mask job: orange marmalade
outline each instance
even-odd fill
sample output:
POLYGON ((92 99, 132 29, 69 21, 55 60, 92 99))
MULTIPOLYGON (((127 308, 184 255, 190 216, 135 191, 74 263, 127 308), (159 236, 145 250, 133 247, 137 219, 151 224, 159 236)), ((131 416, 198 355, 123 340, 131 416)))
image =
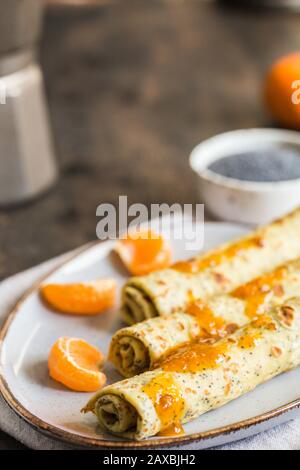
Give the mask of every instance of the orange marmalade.
POLYGON ((151 400, 161 423, 160 436, 175 435, 183 434, 183 430, 180 421, 184 413, 185 403, 179 388, 173 379, 172 375, 170 374, 161 373, 147 384, 143 387, 143 391, 151 400))
POLYGON ((210 368, 215 368, 219 366, 225 358, 228 347, 228 343, 223 341, 213 344, 209 344, 197 341, 193 342, 188 342, 172 349, 164 356, 161 359, 156 365, 156 367, 161 367, 164 371, 188 373, 200 372, 210 368))
POLYGON ((225 261, 230 260, 236 256, 240 256, 245 252, 250 249, 263 247, 263 239, 257 236, 246 239, 241 240, 207 256, 202 257, 198 259, 194 258, 187 261, 178 262, 172 265, 172 269, 187 273, 195 274, 209 268, 213 268, 218 266, 225 261))
POLYGON ((263 315, 259 315, 251 321, 250 326, 250 327, 259 328, 263 328, 271 331, 275 331, 277 327, 276 328, 276 324, 273 319, 273 318, 268 315, 262 314, 263 315))
POLYGON ((281 296, 284 292, 281 284, 280 283, 288 271, 286 267, 281 267, 270 273, 255 279, 254 280, 235 289, 230 295, 232 296, 246 301, 246 307, 245 312, 248 317, 252 318, 258 314, 263 313, 265 309, 264 306, 266 298, 269 294, 273 294, 281 296))
POLYGON ((223 318, 215 316, 213 312, 208 305, 204 303, 200 300, 198 300, 191 303, 187 308, 187 313, 195 317, 199 326, 200 330, 200 337, 222 337, 227 334, 226 329, 227 324, 223 318))
POLYGON ((185 434, 184 430, 181 424, 182 423, 172 423, 171 425, 158 433, 158 436, 165 437, 179 436, 185 434))
POLYGON ((257 343, 260 338, 262 338, 262 329, 266 329, 272 331, 276 331, 276 324, 273 319, 269 316, 265 314, 261 314, 254 318, 249 324, 245 331, 245 334, 241 335, 238 340, 238 346, 243 349, 249 349, 254 347, 257 343))

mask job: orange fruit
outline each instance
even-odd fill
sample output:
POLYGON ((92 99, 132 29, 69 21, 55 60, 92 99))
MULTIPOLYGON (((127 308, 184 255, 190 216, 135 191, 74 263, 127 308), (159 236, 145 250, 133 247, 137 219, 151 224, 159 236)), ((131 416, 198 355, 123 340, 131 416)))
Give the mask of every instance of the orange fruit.
POLYGON ((296 52, 285 56, 276 61, 270 69, 265 79, 264 92, 265 101, 269 110, 275 119, 281 124, 287 127, 296 128, 300 129, 300 103, 297 103, 300 99, 300 92, 299 84, 297 85, 296 81, 300 79, 300 52, 296 52), (298 99, 295 101, 294 97, 298 99))
POLYGON ((52 347, 48 359, 48 364, 50 376, 70 389, 75 391, 92 392, 96 391, 104 385, 106 381, 106 376, 99 370, 105 360, 102 353, 93 346, 81 339, 64 337, 58 339, 52 347))
POLYGON ((130 232, 116 243, 115 250, 130 273, 134 275, 143 275, 153 271, 167 267, 171 261, 171 248, 169 244, 162 236, 149 230, 147 231, 142 231, 130 232))
POLYGON ((96 315, 109 308, 113 307, 115 303, 116 293, 116 282, 112 279, 101 279, 94 281, 85 283, 63 284, 49 284, 41 287, 41 294, 44 300, 53 308, 64 313, 90 315, 96 315))

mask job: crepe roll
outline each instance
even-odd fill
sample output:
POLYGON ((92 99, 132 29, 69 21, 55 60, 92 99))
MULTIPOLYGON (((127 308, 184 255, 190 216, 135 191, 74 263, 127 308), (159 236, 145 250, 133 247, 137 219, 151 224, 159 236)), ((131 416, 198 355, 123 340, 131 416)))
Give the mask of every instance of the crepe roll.
POLYGON ((214 295, 226 294, 240 285, 277 267, 282 264, 300 256, 300 207, 293 212, 283 218, 263 227, 236 241, 231 242, 187 261, 179 262, 169 268, 156 271, 144 276, 133 277, 123 286, 121 314, 125 322, 130 325, 153 317, 168 315, 184 309, 191 294, 196 298, 206 300, 214 295))
POLYGON ((183 434, 182 425, 198 417, 207 411, 217 408, 234 399, 252 390, 260 384, 285 371, 300 365, 300 298, 293 298, 276 307, 268 314, 262 314, 227 337, 213 344, 207 344, 198 340, 184 344, 162 358, 156 369, 105 387, 90 400, 83 411, 94 413, 101 427, 108 432, 123 438, 139 440, 156 435, 166 436, 183 434))
POLYGON ((157 317, 120 330, 113 336, 110 347, 109 358, 113 363, 118 371, 125 377, 130 377, 141 373, 152 368, 158 359, 170 349, 180 344, 194 339, 200 335, 208 340, 224 336, 235 329, 248 321, 244 311, 243 301, 225 296, 221 296, 211 301, 209 307, 202 308, 199 303, 195 302, 193 309, 199 308, 201 317, 181 312, 165 317, 157 317), (216 317, 218 310, 223 317, 216 317), (207 309, 213 308, 215 315, 207 309), (204 329, 204 322, 207 323, 207 329, 204 329), (210 335, 206 332, 210 330, 210 335))

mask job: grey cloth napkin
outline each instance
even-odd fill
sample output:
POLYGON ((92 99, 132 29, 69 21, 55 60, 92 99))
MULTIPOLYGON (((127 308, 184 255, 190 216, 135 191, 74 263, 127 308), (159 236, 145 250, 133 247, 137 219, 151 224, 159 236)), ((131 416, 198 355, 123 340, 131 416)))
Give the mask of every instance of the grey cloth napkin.
MULTIPOLYGON (((260 450, 269 449, 296 450, 300 449, 300 417, 285 424, 283 424, 261 434, 219 447, 216 449, 233 450, 260 450)), ((46 450, 67 450, 74 449, 74 447, 47 436, 32 427, 22 419, 15 414, 7 405, 0 395, 0 428, 7 433, 25 445, 33 449, 46 450)), ((9 310, 24 291, 31 286, 32 283, 52 269, 68 255, 51 260, 36 267, 14 276, 4 281, 0 285, 0 324, 3 322, 9 310)), ((197 443, 193 443, 176 449, 191 450, 197 450, 197 443)))

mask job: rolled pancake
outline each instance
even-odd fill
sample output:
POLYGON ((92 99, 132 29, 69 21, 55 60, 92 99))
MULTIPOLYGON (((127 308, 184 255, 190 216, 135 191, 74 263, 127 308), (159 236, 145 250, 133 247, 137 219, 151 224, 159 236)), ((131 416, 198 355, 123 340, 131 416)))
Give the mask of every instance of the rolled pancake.
MULTIPOLYGON (((113 336, 110 347, 109 358, 113 363, 118 371, 125 377, 131 377, 151 369, 158 359, 170 349, 181 344, 194 339, 203 333, 203 337, 208 338, 206 331, 202 331, 201 320, 195 316, 187 313, 179 312, 165 317, 157 317, 120 330, 113 336)), ((212 308, 216 315, 219 311, 222 316, 214 318, 219 325, 222 321, 222 331, 223 335, 244 324, 249 321, 247 317, 244 313, 244 302, 239 299, 231 298, 228 296, 220 296, 209 301, 209 308, 212 308)), ((212 324, 214 319, 211 317, 212 324)))
POLYGON ((213 295, 226 294, 242 284, 284 263, 300 256, 300 207, 287 216, 264 227, 258 229, 240 240, 225 244, 220 247, 185 262, 180 262, 167 269, 157 271, 145 276, 133 277, 123 286, 121 314, 125 322, 130 325, 146 319, 161 315, 168 315, 184 309, 188 301, 189 295, 206 300, 213 295))
POLYGON ((88 403, 83 411, 92 411, 97 417, 100 425, 104 430, 121 437, 139 440, 158 434, 163 435, 175 435, 183 424, 210 410, 216 408, 252 390, 258 385, 275 376, 300 364, 300 298, 294 298, 275 308, 267 315, 261 315, 231 335, 211 345, 199 342, 189 343, 175 350, 161 362, 160 366, 156 369, 106 387, 97 393, 88 403))
POLYGON ((233 332, 235 328, 242 326, 257 314, 266 312, 274 305, 282 303, 285 299, 300 295, 300 259, 297 259, 243 285, 228 295, 220 295, 208 299, 205 303, 193 302, 186 308, 185 312, 178 312, 171 315, 153 318, 120 330, 113 336, 110 347, 109 357, 119 372, 125 377, 130 377, 141 373, 152 368, 157 361, 169 350, 185 342, 190 341, 198 337, 217 339, 233 332))

